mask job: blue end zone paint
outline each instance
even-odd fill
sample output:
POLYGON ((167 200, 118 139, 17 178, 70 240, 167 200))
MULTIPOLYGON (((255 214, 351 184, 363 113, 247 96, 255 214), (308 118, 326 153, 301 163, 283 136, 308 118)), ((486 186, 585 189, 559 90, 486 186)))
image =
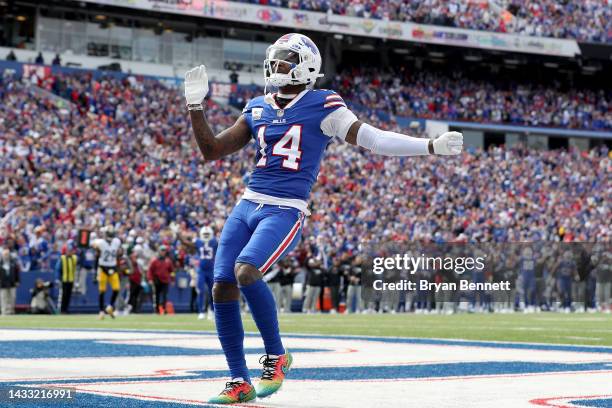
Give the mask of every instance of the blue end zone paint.
MULTIPOLYGON (((398 365, 355 367, 333 367, 293 368, 290 377, 297 380, 337 381, 348 380, 381 380, 460 377, 471 376, 537 374, 559 372, 610 371, 612 367, 609 363, 541 363, 525 361, 508 362, 470 362, 412 365, 398 365)), ((110 330, 88 330, 100 332, 100 339, 56 340, 0 341, 0 358, 50 358, 150 356, 221 355, 221 349, 195 349, 172 346, 172 340, 168 340, 169 346, 154 346, 135 344, 120 344, 108 343, 109 339, 104 339, 104 333, 110 330)), ((356 336, 289 335, 294 338, 317 339, 341 339, 377 342, 451 346, 483 347, 505 349, 552 350, 576 352, 612 354, 612 347, 594 347, 563 345, 552 345, 451 340, 438 339, 392 338, 356 336)), ((195 370, 179 376, 131 377, 106 379, 1 382, 3 387, 21 384, 56 384, 122 382, 157 381, 161 384, 175 380, 192 380, 227 377, 227 370, 195 370)), ((128 396, 124 397, 104 396, 83 393, 76 404, 59 402, 55 407, 81 407, 118 406, 140 408, 168 408, 185 407, 187 403, 148 401, 138 400, 128 396)), ((612 399, 608 398, 573 400, 574 405, 586 407, 612 407, 612 399)), ((206 335, 214 335, 214 333, 193 331, 154 331, 120 330, 124 332, 141 333, 206 335)), ((331 351, 328 349, 305 348, 291 350, 297 352, 331 351)), ((20 408, 38 408, 40 404, 19 403, 20 408)), ((263 349, 253 348, 244 350, 248 353, 264 353, 263 349)), ((251 376, 256 377, 261 373, 260 369, 251 370, 251 376)), ((0 407, 6 406, 4 401, 0 399, 0 407)), ((84 331, 76 329, 67 329, 63 331, 84 331)), ((257 334, 248 334, 251 338, 257 334)))
MULTIPOLYGON (((586 363, 576 364, 554 363, 539 363, 520 361, 513 362, 470 362, 393 366, 374 366, 362 367, 358 366, 336 367, 292 368, 290 378, 300 380, 333 381, 362 380, 382 380, 432 378, 442 378, 472 376, 536 374, 562 372, 608 371, 612 368, 605 363, 586 363)), ((45 381, 46 384, 90 383, 155 381, 192 380, 222 378, 228 375, 227 370, 208 370, 202 371, 190 370, 188 375, 145 377, 133 377, 102 379, 56 380, 45 381)), ((261 369, 251 369, 250 374, 254 379, 261 374, 261 369)), ((17 384, 41 383, 37 381, 21 381, 17 384)))
MULTIPOLYGON (((122 344, 108 343, 97 340, 37 340, 28 341, 21 340, 17 341, 0 341, 0 358, 19 358, 23 359, 44 358, 72 358, 95 357, 132 357, 155 356, 185 356, 222 355, 222 349, 206 349, 177 347, 170 344, 166 346, 156 346, 136 344, 122 344)), ((261 348, 248 348, 244 350, 248 354, 265 354, 265 350, 261 348)), ((291 350, 297 352, 307 352, 330 351, 330 350, 302 348, 291 350)))
MULTIPOLYGON (((605 353, 612 354, 612 347, 604 346, 588 346, 553 344, 480 341, 445 339, 406 338, 363 336, 339 335, 330 336, 322 335, 312 335, 285 333, 281 336, 306 339, 340 339, 366 341, 373 341, 391 343, 434 345, 477 347, 514 349, 581 352, 588 353, 605 353)), ((211 335, 216 336, 216 332, 202 331, 146 330, 112 329, 26 329, 0 328, 0 330, 29 330, 36 331, 40 330, 61 331, 114 332, 137 333, 166 334, 199 335, 211 335)), ((245 337, 260 337, 259 333, 245 333, 245 337)))
MULTIPOLYGON (((0 401, 0 407, 13 408, 39 408, 43 407, 56 408, 91 408, 110 407, 133 408, 184 408, 193 405, 186 405, 185 403, 163 402, 151 400, 141 400, 130 398, 95 395, 97 394, 81 393, 77 392, 74 399, 70 401, 62 400, 38 402, 27 402, 17 401, 13 402, 6 399, 6 387, 0 387, 0 391, 3 395, 0 401)), ((219 407, 218 405, 207 405, 197 404, 198 407, 208 408, 219 407)), ((204 395, 202 399, 206 399, 204 395)))
POLYGON ((612 398, 603 398, 601 399, 576 400, 570 401, 571 405, 572 404, 583 407, 605 408, 612 408, 612 398))

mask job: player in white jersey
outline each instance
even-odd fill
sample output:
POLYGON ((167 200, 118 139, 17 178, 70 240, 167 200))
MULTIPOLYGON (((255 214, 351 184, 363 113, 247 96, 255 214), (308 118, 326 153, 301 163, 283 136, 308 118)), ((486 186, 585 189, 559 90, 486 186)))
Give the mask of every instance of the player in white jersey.
POLYGON ((118 271, 118 259, 122 254, 121 240, 117 237, 114 229, 111 225, 104 228, 104 238, 100 238, 95 240, 92 245, 98 252, 98 264, 97 277, 99 293, 99 315, 100 319, 104 318, 105 313, 114 318, 114 304, 119 293, 120 287, 120 279, 118 271), (109 282, 113 293, 112 294, 110 303, 105 308, 104 304, 106 289, 109 282))

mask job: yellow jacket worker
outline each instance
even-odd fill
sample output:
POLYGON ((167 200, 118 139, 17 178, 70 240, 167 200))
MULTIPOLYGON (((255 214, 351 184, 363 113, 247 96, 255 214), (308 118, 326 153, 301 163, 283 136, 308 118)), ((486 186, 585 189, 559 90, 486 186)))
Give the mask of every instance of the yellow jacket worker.
POLYGON ((60 307, 61 313, 67 314, 70 303, 78 262, 78 258, 76 254, 76 249, 73 242, 69 241, 66 246, 66 253, 60 257, 56 265, 56 279, 61 282, 60 289, 61 290, 60 297, 60 307))

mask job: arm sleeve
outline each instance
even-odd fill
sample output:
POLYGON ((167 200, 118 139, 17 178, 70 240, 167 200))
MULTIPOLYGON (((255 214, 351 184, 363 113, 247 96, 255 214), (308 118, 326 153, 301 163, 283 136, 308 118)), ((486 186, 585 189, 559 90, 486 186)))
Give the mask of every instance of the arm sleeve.
POLYGON ((331 138, 336 137, 344 141, 351 125, 358 120, 354 113, 344 106, 341 106, 329 114, 322 120, 320 128, 325 135, 331 138))
POLYGON ((360 126, 357 135, 357 144, 377 154, 388 156, 408 156, 429 155, 429 139, 413 137, 393 132, 381 130, 365 123, 360 126))

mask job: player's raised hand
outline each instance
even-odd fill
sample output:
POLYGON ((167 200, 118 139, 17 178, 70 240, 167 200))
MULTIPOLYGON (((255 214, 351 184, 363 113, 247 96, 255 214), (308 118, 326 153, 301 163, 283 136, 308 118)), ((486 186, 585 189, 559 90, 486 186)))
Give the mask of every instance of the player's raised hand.
POLYGON ((433 149, 435 154, 440 155, 456 155, 461 153, 463 146, 463 135, 458 132, 453 131, 444 133, 437 138, 433 142, 433 149))
POLYGON ((185 80, 184 84, 185 88, 185 97, 187 105, 201 104, 207 94, 209 89, 207 73, 205 65, 201 65, 190 70, 185 73, 185 80))

